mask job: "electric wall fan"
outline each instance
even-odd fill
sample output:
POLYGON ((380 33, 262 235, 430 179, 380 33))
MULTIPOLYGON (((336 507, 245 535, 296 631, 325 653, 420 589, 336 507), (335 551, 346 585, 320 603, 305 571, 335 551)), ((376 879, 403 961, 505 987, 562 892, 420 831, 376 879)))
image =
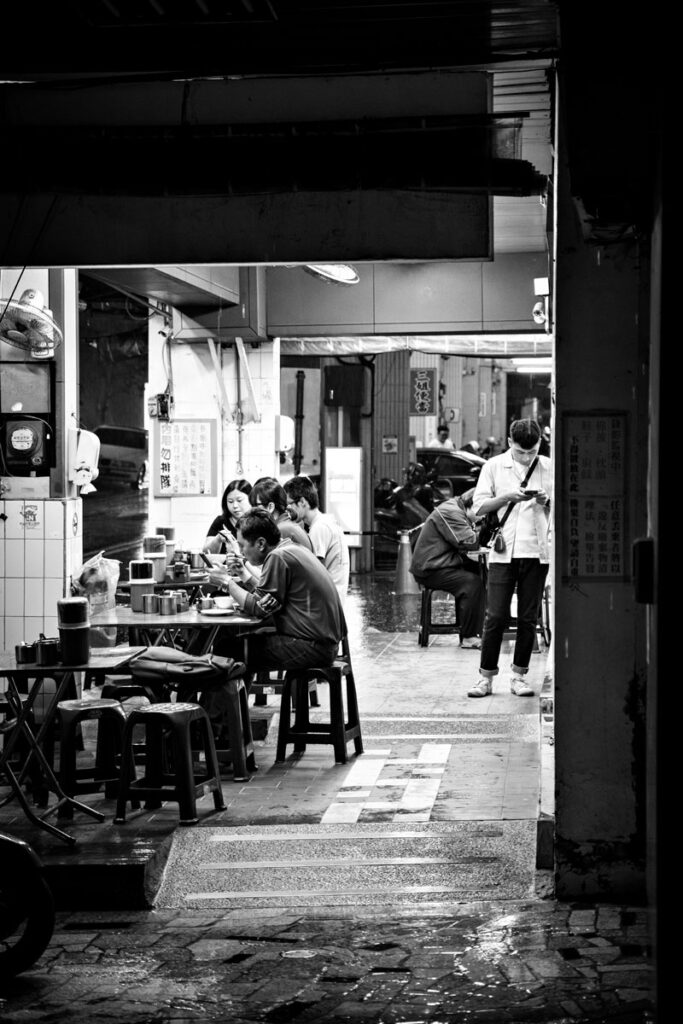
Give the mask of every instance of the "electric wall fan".
POLYGON ((63 337, 61 330, 54 320, 50 309, 46 308, 43 293, 35 289, 26 289, 17 300, 0 300, 0 340, 12 346, 28 352, 33 358, 44 359, 54 356, 56 347, 62 343, 63 337))

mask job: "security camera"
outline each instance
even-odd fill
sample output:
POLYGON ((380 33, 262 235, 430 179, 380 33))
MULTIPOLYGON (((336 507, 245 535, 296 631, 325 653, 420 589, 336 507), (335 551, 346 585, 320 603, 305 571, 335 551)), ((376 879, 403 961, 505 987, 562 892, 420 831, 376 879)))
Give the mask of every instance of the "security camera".
POLYGON ((545 324, 547 321, 547 315, 545 303, 546 302, 540 301, 535 303, 532 310, 532 315, 533 319, 536 324, 545 324))

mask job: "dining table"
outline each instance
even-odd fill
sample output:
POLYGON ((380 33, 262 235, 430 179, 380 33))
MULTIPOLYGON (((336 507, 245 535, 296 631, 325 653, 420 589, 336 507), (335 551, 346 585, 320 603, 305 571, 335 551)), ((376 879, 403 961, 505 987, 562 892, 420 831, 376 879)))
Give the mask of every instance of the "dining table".
POLYGON ((31 822, 69 844, 75 844, 75 838, 46 819, 67 805, 100 821, 105 820, 102 813, 65 793, 45 752, 48 730, 54 727, 58 702, 73 696, 80 696, 78 680, 90 671, 119 672, 126 669, 132 659, 146 648, 139 646, 121 645, 109 648, 91 648, 88 663, 39 665, 35 663, 18 663, 14 653, 0 651, 0 679, 7 679, 4 697, 7 708, 4 721, 0 722, 0 735, 3 741, 0 751, 0 776, 4 776, 9 785, 9 792, 0 801, 0 808, 15 798, 31 822), (44 684, 46 679, 53 679, 55 686, 39 725, 34 714, 37 697, 45 693, 44 684), (40 814, 35 812, 24 791, 24 781, 29 777, 36 806, 46 805, 40 814), (48 807, 49 791, 56 795, 57 801, 48 807))
POLYGON ((147 646, 161 646, 180 647, 189 654, 202 655, 211 651, 219 630, 226 630, 246 643, 250 633, 264 625, 263 619, 245 614, 239 610, 211 608, 203 611, 192 605, 187 610, 166 614, 155 612, 137 612, 127 605, 117 605, 109 609, 99 611, 91 616, 91 627, 115 627, 127 630, 130 643, 143 643, 147 646))

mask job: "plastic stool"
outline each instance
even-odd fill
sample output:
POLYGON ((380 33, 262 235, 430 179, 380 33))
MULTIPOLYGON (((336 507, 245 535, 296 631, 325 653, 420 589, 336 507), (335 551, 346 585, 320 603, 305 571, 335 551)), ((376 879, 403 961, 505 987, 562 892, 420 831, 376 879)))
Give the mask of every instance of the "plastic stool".
MULTIPOLYGON (((271 679, 271 671, 263 670, 256 673, 255 681, 251 683, 250 692, 254 694, 254 706, 267 706, 267 696, 270 691, 277 695, 281 694, 284 677, 284 672, 278 669, 276 679, 271 679)), ((308 697, 311 708, 320 706, 317 690, 317 683, 316 679, 310 679, 308 687, 308 697)))
POLYGON ((308 744, 331 744, 334 749, 336 763, 347 763, 347 743, 353 739, 356 754, 363 754, 363 747, 354 677, 347 646, 344 642, 344 654, 330 666, 287 670, 282 689, 276 753, 276 762, 285 761, 287 744, 293 743, 295 752, 303 752, 308 744), (328 683, 330 695, 330 722, 310 723, 307 695, 310 679, 328 683), (343 686, 345 680, 346 686, 347 719, 344 710, 343 686), (294 724, 292 727, 292 697, 294 695, 294 724))
POLYGON ((139 696, 146 697, 150 703, 161 703, 169 700, 171 691, 161 685, 157 687, 147 682, 134 682, 130 676, 117 679, 110 677, 102 684, 101 696, 124 702, 132 697, 139 696))
MULTIPOLYGON (((122 706, 116 699, 78 699, 59 702, 57 706, 60 748, 59 763, 59 780, 63 790, 69 796, 74 796, 78 793, 98 792, 104 783, 106 797, 113 798, 118 794, 120 778, 125 766, 129 776, 134 777, 133 762, 122 757, 123 735, 127 717, 122 706), (94 765, 77 768, 78 727, 84 720, 97 720, 97 739, 94 765)), ((58 817, 73 818, 73 808, 67 803, 58 810, 58 817)))
POLYGON ((431 618, 432 612, 432 598, 434 593, 443 592, 421 585, 421 597, 420 620, 418 634, 419 646, 428 647, 430 634, 457 634, 460 628, 457 618, 457 605, 455 609, 455 617, 453 621, 445 623, 434 623, 431 618))
MULTIPOLYGON (((220 690, 228 699, 227 718, 229 746, 223 746, 223 734, 214 740, 219 761, 230 759, 233 767, 233 780, 237 782, 250 780, 250 774, 257 771, 248 702, 247 689, 243 677, 234 677, 221 683, 220 690)), ((177 691, 178 701, 197 701, 200 692, 189 687, 178 686, 177 691)))
POLYGON ((193 825, 198 822, 196 801, 207 789, 213 793, 215 810, 225 810, 221 785, 220 772, 210 720, 203 708, 194 703, 177 702, 152 704, 132 710, 127 719, 123 739, 123 765, 129 763, 132 756, 134 728, 139 724, 144 725, 146 738, 146 754, 145 773, 141 778, 130 779, 122 769, 116 813, 115 824, 125 824, 126 804, 129 799, 134 809, 139 808, 140 797, 146 799, 146 809, 160 808, 163 801, 176 801, 179 806, 180 825, 193 825), (205 770, 196 773, 193 758, 191 728, 194 723, 199 727, 205 759, 205 770))
MULTIPOLYGON (((15 730, 16 724, 16 718, 14 707, 5 695, 0 695, 0 737, 15 730)), ((16 742, 11 759, 12 764, 21 766, 29 748, 22 733, 16 742)), ((35 732, 36 725, 33 715, 29 713, 27 725, 35 732)), ((20 700, 23 709, 29 697, 21 694, 20 700)), ((40 768, 34 765, 34 769, 40 778, 40 768)))

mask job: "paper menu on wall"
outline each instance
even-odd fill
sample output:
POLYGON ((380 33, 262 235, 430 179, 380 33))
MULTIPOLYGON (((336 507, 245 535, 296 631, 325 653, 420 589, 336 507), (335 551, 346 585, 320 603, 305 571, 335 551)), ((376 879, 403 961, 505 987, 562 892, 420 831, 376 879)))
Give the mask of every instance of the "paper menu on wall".
POLYGON ((154 443, 153 484, 155 497, 206 495, 215 495, 217 486, 216 457, 216 422, 208 420, 174 420, 170 421, 155 421, 153 428, 154 443))

